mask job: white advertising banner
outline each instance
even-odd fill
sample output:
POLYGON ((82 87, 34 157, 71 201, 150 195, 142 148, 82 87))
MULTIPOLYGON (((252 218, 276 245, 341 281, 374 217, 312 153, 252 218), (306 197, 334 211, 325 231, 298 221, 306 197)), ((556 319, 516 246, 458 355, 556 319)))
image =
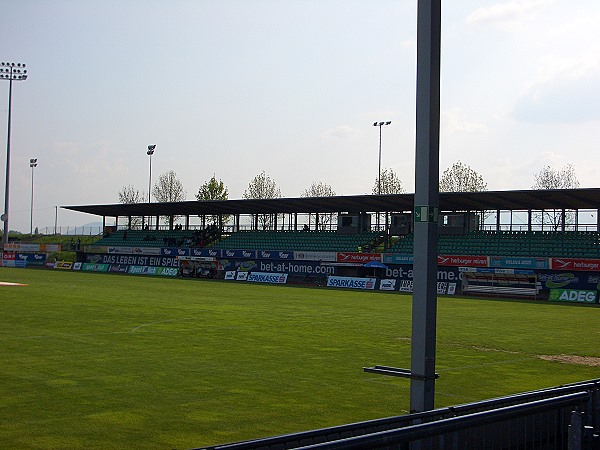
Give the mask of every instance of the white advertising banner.
POLYGON ((341 276, 328 276, 327 286, 330 287, 344 288, 361 289, 366 289, 371 290, 375 289, 376 282, 376 278, 343 277, 341 276))

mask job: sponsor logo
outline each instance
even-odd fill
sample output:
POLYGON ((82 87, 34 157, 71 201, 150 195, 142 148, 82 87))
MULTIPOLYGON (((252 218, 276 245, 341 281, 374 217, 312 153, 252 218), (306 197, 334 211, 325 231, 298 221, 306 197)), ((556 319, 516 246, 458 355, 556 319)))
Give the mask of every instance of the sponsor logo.
POLYGON ((552 258, 551 268, 555 270, 561 270, 568 269, 572 270, 589 271, 596 271, 600 269, 600 260, 582 259, 558 258, 552 258))
POLYGON ((558 289, 551 289, 550 292, 549 301, 566 302, 589 303, 596 303, 597 297, 597 291, 587 290, 580 290, 558 289))
POLYGON ((252 272, 248 275, 247 280, 249 282, 273 283, 276 284, 286 284, 288 274, 276 273, 252 272))
POLYGON ((238 281, 246 281, 248 277, 249 272, 237 272, 236 279, 238 281))
POLYGON ((233 257, 235 256, 235 252, 234 251, 226 250, 225 252, 225 256, 228 257, 233 257))
POLYGON ((488 265, 487 257, 475 256, 446 256, 438 255, 438 265, 445 266, 462 266, 483 267, 487 267, 488 265))
POLYGON ((376 261, 381 261, 381 254, 356 253, 338 252, 337 255, 337 262, 353 262, 364 263, 375 260, 376 261))
POLYGON ((371 290, 375 288, 376 278, 363 278, 351 277, 329 276, 327 282, 328 287, 346 288, 357 289, 366 289, 371 290))
POLYGON ((244 257, 248 258, 252 257, 252 252, 248 251, 242 251, 243 258, 244 257))
POLYGON ((395 290, 396 283, 396 279, 382 279, 380 282, 380 290, 386 290, 391 291, 395 290))
POLYGON ((235 280, 236 278, 236 271, 226 271, 224 279, 227 280, 235 280))
POLYGON ((61 261, 57 261, 55 264, 55 268, 57 269, 68 270, 72 269, 73 263, 71 262, 61 261))

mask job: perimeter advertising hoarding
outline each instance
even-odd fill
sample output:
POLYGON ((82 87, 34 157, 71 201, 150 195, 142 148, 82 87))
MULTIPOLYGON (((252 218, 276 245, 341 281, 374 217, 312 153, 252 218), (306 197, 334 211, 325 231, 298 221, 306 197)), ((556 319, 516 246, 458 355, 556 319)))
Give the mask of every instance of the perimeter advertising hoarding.
MULTIPOLYGON (((414 271, 412 265, 401 265, 399 266, 389 267, 384 270, 386 278, 402 281, 410 280, 412 282, 414 271)), ((455 267, 443 267, 437 269, 437 282, 459 282, 462 278, 459 268, 455 267)))
POLYGON ((44 267, 46 264, 46 254, 42 253, 23 253, 3 252, 2 261, 2 265, 5 267, 21 267, 21 268, 33 266, 34 267, 44 267))
POLYGON ((550 266, 548 258, 514 258, 491 256, 490 259, 490 267, 504 268, 527 269, 549 269, 550 266))
POLYGON ((600 260, 594 259, 587 259, 565 258, 551 258, 551 263, 550 268, 554 270, 579 271, 600 271, 600 260))
POLYGON ((593 290, 595 291, 600 290, 600 274, 596 273, 589 273, 577 271, 568 271, 558 272, 549 270, 547 271, 537 271, 537 278, 544 290, 560 289, 579 290, 593 290))
POLYGON ((269 251, 257 250, 257 258, 262 259, 266 259, 287 260, 294 260, 294 253, 289 251, 269 251))
POLYGON ((285 273, 291 275, 334 275, 336 268, 332 266, 313 261, 297 261, 253 260, 235 260, 221 259, 219 261, 225 271, 230 271, 245 272, 256 271, 268 273, 285 273))
MULTIPOLYGON (((437 282, 437 295, 455 295, 457 288, 457 282, 452 283, 446 282, 437 282)), ((399 282, 399 292, 412 293, 413 291, 413 280, 404 280, 399 282)))
POLYGON ((141 266, 133 265, 129 266, 128 273, 131 274, 141 275, 164 276, 177 276, 178 269, 171 267, 141 266))
POLYGON ((203 257, 211 257, 215 258, 223 256, 222 255, 223 250, 218 249, 202 248, 191 248, 190 251, 190 256, 203 257))
POLYGON ((414 261, 414 256, 411 254, 382 253, 382 262, 385 264, 408 264, 412 265, 414 261))
POLYGON ((253 250, 223 250, 221 256, 225 258, 252 258, 252 259, 256 258, 256 254, 257 252, 253 250))
POLYGON ((190 256, 190 249, 174 248, 161 248, 161 255, 166 256, 190 256))
POLYGON ((94 264, 114 264, 125 265, 148 266, 177 267, 179 264, 176 256, 149 256, 131 255, 109 254, 86 254, 86 262, 94 264))
POLYGON ((339 276, 329 276, 327 282, 328 287, 344 288, 359 289, 371 290, 375 289, 376 282, 376 278, 343 277, 339 276))
POLYGON ((254 282, 276 284, 285 284, 287 281, 288 274, 280 273, 251 272, 248 276, 246 282, 254 282))
POLYGON ((370 261, 381 261, 381 254, 360 253, 354 252, 337 252, 336 262, 353 263, 366 263, 370 261))
POLYGON ((564 289, 550 289, 549 301, 561 302, 580 303, 590 303, 592 304, 597 302, 597 290, 586 290, 564 289))
POLYGON ((438 261, 438 266, 451 266, 484 267, 488 267, 488 258, 484 256, 452 255, 438 255, 437 259, 438 261))
POLYGON ((109 264, 101 264, 85 263, 81 266, 81 270, 85 271, 102 272, 107 272, 109 268, 109 264))
POLYGON ((337 252, 328 252, 304 251, 300 252, 296 251, 293 252, 294 256, 294 260, 311 261, 317 261, 336 262, 337 258, 337 252))

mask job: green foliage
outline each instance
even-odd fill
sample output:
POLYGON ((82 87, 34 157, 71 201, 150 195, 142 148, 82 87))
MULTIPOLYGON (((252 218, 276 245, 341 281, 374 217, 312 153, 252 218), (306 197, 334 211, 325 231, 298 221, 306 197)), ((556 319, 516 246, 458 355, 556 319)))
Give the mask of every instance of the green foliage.
MULTIPOLYGON (((199 201, 224 200, 228 200, 228 190, 225 186, 222 180, 217 181, 214 173, 210 180, 204 183, 199 189, 196 198, 199 201)), ((208 218, 210 223, 214 224, 218 224, 219 216, 213 215, 209 215, 208 218)), ((230 215, 223 215, 221 218, 222 223, 227 223, 231 217, 230 215)))
MULTIPOLYGON (((246 199, 272 199, 281 197, 281 191, 276 185, 275 181, 273 180, 263 171, 249 182, 248 188, 244 191, 243 196, 246 199)), ((254 222, 254 217, 258 219, 259 227, 264 230, 268 229, 274 224, 273 216, 268 214, 262 214, 257 216, 253 216, 253 224, 254 222)))
MULTIPOLYGON (((410 368, 411 299, 407 294, 320 289, 73 272, 0 268, 0 280, 22 283, 27 286, 3 287, 0 305, 0 400, 0 441, 5 448, 64 448, 79 449, 130 448, 189 448, 315 428, 406 413, 409 408, 409 381, 363 373, 362 366, 381 364, 410 368)), ((600 368, 545 361, 538 356, 565 354, 600 357, 597 328, 600 308, 528 302, 494 301, 450 297, 438 299, 437 407, 453 405, 517 392, 599 377, 600 368)))
POLYGON ((371 192, 375 195, 380 194, 400 194, 404 192, 404 189, 401 181, 394 171, 390 168, 391 169, 383 169, 381 173, 380 181, 379 183, 379 178, 375 178, 375 183, 371 192))
POLYGON ((60 252, 53 252, 48 254, 47 256, 47 260, 50 261, 58 261, 75 262, 77 261, 76 252, 72 251, 62 251, 60 252))
POLYGON ((487 190, 487 185, 481 175, 469 166, 459 161, 458 161, 449 168, 444 171, 439 183, 439 192, 478 192, 487 190))

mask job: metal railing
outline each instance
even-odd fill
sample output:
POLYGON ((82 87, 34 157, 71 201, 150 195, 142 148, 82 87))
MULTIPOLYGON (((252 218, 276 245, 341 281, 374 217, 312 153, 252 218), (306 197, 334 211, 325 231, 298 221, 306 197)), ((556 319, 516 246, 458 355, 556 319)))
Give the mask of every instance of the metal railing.
POLYGON ((600 450, 600 440, 598 436, 600 425, 600 379, 583 382, 442 409, 345 425, 205 448, 212 450, 240 450, 261 449, 265 450, 306 449, 468 449, 545 449, 600 450))

